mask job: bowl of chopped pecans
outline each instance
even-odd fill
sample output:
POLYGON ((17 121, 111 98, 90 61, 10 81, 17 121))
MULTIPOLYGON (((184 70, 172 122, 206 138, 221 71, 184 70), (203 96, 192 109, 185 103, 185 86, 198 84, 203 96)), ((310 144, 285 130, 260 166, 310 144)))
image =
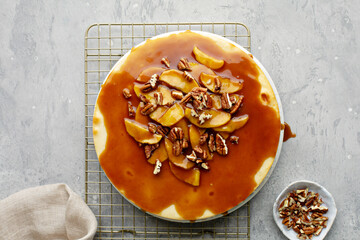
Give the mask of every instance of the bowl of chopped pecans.
POLYGON ((327 233, 330 229, 335 219, 337 211, 336 205, 333 197, 324 187, 314 182, 305 180, 301 180, 292 183, 285 188, 278 196, 273 206, 273 216, 275 221, 279 228, 288 239, 324 239, 327 233))

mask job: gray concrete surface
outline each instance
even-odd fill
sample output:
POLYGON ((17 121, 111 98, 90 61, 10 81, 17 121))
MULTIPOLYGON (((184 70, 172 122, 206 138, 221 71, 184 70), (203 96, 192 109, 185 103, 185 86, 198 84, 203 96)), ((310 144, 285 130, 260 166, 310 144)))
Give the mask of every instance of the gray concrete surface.
POLYGON ((271 213, 272 204, 279 192, 292 181, 303 179, 313 180, 325 186, 334 196, 338 209, 338 216, 327 239, 357 239, 360 234, 360 147, 360 80, 359 54, 360 34, 360 2, 356 0, 348 1, 280 1, 187 1, 183 0, 171 1, 57 1, 1 0, 0 5, 0 145, 0 200, 10 194, 27 187, 63 181, 80 194, 84 193, 84 32, 90 24, 100 22, 140 22, 225 21, 242 22, 248 25, 252 33, 252 52, 269 71, 281 96, 286 120, 297 134, 297 138, 285 143, 277 166, 272 176, 260 193, 251 202, 251 239, 284 239, 274 222, 271 213))

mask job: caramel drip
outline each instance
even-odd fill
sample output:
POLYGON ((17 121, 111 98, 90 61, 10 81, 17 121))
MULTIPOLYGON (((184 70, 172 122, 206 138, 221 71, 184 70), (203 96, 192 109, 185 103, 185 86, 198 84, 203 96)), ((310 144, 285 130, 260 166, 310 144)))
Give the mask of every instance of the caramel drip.
POLYGON ((295 138, 296 136, 296 134, 292 132, 290 127, 289 124, 288 125, 285 121, 284 124, 281 125, 281 129, 284 130, 283 142, 285 142, 289 139, 291 138, 295 138))

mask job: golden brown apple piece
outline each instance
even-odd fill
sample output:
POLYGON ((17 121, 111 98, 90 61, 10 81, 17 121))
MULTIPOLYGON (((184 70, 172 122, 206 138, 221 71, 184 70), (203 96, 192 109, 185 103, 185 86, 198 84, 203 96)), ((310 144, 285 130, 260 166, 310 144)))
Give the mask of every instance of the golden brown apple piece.
POLYGON ((147 127, 133 120, 126 118, 124 120, 126 129, 129 135, 133 137, 137 142, 149 144, 154 144, 158 143, 161 139, 162 135, 150 133, 147 127))
POLYGON ((202 124, 200 124, 199 117, 193 116, 190 108, 186 108, 185 111, 185 117, 193 124, 201 128, 213 128, 221 126, 225 124, 230 120, 231 116, 230 114, 226 112, 213 109, 209 109, 200 111, 198 111, 198 115, 201 116, 201 114, 205 114, 209 116, 211 115, 211 118, 207 120, 202 124))
POLYGON ((224 125, 219 127, 213 128, 213 130, 220 132, 226 132, 230 133, 244 126, 247 122, 249 118, 250 117, 246 114, 241 116, 232 118, 228 123, 224 125))
POLYGON ((199 87, 198 83, 194 80, 188 81, 184 76, 184 72, 172 69, 171 70, 167 70, 162 73, 159 78, 159 80, 166 83, 172 87, 186 93, 190 92, 194 87, 199 87))
POLYGON ((201 64, 197 63, 190 62, 189 64, 191 68, 191 75, 198 81, 199 81, 200 75, 201 73, 205 73, 211 75, 215 75, 214 71, 207 67, 201 64))
POLYGON ((189 169, 193 167, 195 164, 187 159, 183 154, 181 154, 177 156, 174 155, 172 150, 173 146, 173 144, 169 139, 165 138, 165 146, 168 156, 169 161, 170 161, 175 165, 178 167, 185 169, 189 169))
POLYGON ((163 142, 162 140, 158 148, 153 152, 151 156, 148 160, 149 163, 154 164, 156 163, 156 160, 160 160, 158 161, 162 162, 168 159, 168 155, 166 149, 164 140, 163 142))
POLYGON ((145 83, 149 81, 152 75, 156 74, 160 76, 162 72, 166 70, 165 68, 155 67, 149 67, 142 71, 136 80, 137 81, 141 83, 145 83))
POLYGON ((171 162, 169 161, 170 168, 175 177, 184 182, 189 184, 193 186, 199 186, 200 182, 200 171, 198 168, 194 168, 187 170, 178 167, 171 162))
POLYGON ((143 93, 145 92, 141 92, 140 87, 141 89, 141 85, 137 84, 134 84, 134 91, 138 98, 139 96, 140 98, 140 94, 146 97, 152 104, 156 104, 156 101, 154 95, 156 93, 161 93, 163 98, 163 100, 162 104, 164 105, 168 103, 174 102, 176 100, 172 97, 171 92, 171 90, 165 86, 159 85, 154 91, 143 93))
POLYGON ((228 132, 218 132, 224 139, 228 139, 228 138, 230 135, 230 133, 228 132))
POLYGON ((212 69, 217 69, 221 68, 224 64, 224 61, 212 57, 203 52, 198 48, 196 46, 193 48, 193 52, 197 61, 202 64, 212 69))
POLYGON ((146 125, 148 124, 149 120, 149 118, 145 115, 141 114, 141 109, 142 111, 143 106, 140 106, 143 104, 139 104, 139 106, 137 108, 135 116, 135 121, 141 124, 146 125))
POLYGON ((213 105, 212 107, 218 110, 221 110, 222 109, 221 100, 221 96, 216 94, 210 94, 210 99, 211 97, 213 105))
POLYGON ((206 160, 210 160, 213 158, 213 154, 209 151, 208 147, 207 142, 202 145, 200 145, 200 136, 206 131, 201 131, 199 128, 194 125, 191 125, 189 128, 190 142, 193 149, 197 146, 198 146, 205 151, 206 151, 207 156, 208 156, 206 160))
POLYGON ((159 123, 164 126, 171 126, 175 124, 181 120, 184 116, 184 111, 182 107, 179 103, 176 103, 165 112, 158 120, 159 123))
POLYGON ((149 117, 153 120, 158 122, 159 118, 170 108, 163 106, 158 106, 155 111, 149 114, 149 117))
POLYGON ((210 75, 205 73, 201 73, 200 76, 200 80, 201 84, 202 84, 211 91, 214 92, 216 92, 215 87, 215 78, 217 78, 219 79, 221 83, 221 87, 219 92, 217 93, 228 93, 230 94, 238 91, 242 89, 243 85, 243 83, 241 82, 236 82, 231 80, 227 78, 223 78, 219 76, 215 75, 210 75))

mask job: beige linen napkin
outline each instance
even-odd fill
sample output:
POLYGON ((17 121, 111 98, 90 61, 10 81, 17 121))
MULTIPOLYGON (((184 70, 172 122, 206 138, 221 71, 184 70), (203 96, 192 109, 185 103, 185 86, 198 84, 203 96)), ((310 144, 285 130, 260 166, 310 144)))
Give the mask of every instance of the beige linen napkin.
POLYGON ((93 213, 81 198, 76 194, 65 184, 54 184, 26 189, 12 195, 5 199, 0 201, 0 239, 13 240, 38 240, 61 239, 72 240, 79 239, 84 240, 93 239, 97 228, 97 222, 93 213))

